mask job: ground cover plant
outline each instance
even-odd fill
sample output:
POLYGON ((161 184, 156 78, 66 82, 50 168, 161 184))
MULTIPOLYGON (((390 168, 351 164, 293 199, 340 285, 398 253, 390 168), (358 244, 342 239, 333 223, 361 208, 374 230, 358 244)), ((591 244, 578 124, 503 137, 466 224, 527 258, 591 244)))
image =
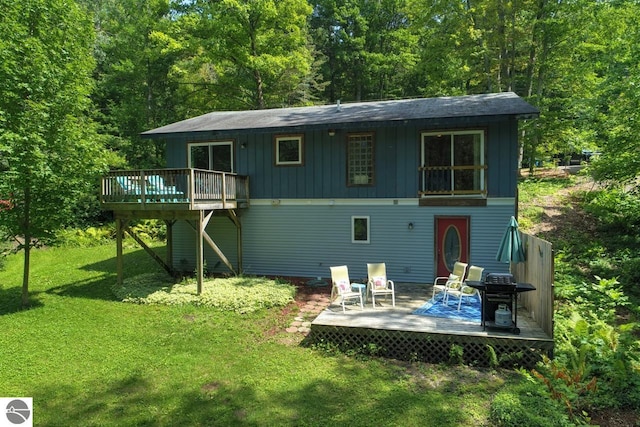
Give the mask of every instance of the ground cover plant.
MULTIPOLYGON (((350 425, 424 425, 426 419, 435 426, 495 425, 490 409, 494 395, 509 396, 508 401, 518 399, 518 385, 531 379, 519 372, 403 362, 301 346, 302 336, 283 332, 296 313, 294 304, 285 309, 273 308, 244 313, 190 304, 171 305, 122 303, 111 291, 115 278, 115 245, 88 247, 43 248, 34 252, 32 306, 24 310, 20 304, 20 254, 11 255, 0 273, 0 320, 3 332, 0 336, 0 389, 5 396, 33 396, 36 426, 80 425, 350 425)), ((125 245, 125 278, 161 271, 144 251, 125 245)), ((548 407, 556 420, 563 414, 552 401, 548 407)), ((498 411, 504 417, 509 413, 498 411)))
POLYGON ((523 180, 520 186, 521 200, 536 200, 536 205, 545 207, 540 217, 524 229, 554 243, 556 276, 555 339, 556 343, 555 358, 541 365, 534 373, 547 387, 552 396, 563 403, 575 421, 594 420, 605 425, 637 425, 640 406, 640 346, 638 320, 640 312, 636 278, 640 257, 637 213, 638 197, 632 193, 598 186, 584 176, 555 178, 542 177, 523 180), (560 182, 568 182, 567 186, 557 188, 560 182))

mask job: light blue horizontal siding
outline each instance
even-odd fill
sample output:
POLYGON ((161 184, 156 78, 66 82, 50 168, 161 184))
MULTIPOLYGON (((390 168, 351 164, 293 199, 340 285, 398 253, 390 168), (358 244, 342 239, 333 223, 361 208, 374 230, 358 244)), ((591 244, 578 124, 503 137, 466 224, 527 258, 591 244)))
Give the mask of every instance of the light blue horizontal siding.
MULTIPOLYGON (((495 258, 502 235, 514 210, 513 204, 504 203, 480 207, 419 207, 416 199, 415 205, 328 205, 285 205, 255 204, 242 212, 243 236, 243 272, 247 274, 311 277, 329 277, 329 266, 348 264, 352 281, 366 277, 366 263, 386 262, 389 278, 398 282, 417 283, 430 283, 435 275, 434 233, 436 216, 470 216, 470 263, 484 267, 486 272, 507 272, 509 265, 498 263, 495 258), (352 243, 351 238, 351 216, 370 216, 370 244, 352 243), (407 229, 410 221, 414 226, 412 230, 407 229)), ((177 223, 175 227, 174 252, 175 267, 186 266, 188 271, 195 269, 195 232, 186 224, 177 223)), ((227 219, 215 217, 206 230, 235 266, 237 257, 235 226, 227 219)), ((227 271, 214 253, 206 245, 205 256, 209 271, 227 271)))
MULTIPOLYGON (((190 272, 194 272, 196 268, 196 232, 189 224, 184 221, 177 221, 174 226, 173 263, 175 268, 181 271, 190 272)), ((208 234, 236 269, 237 267, 237 237, 235 225, 226 217, 213 216, 206 229, 208 234)), ((227 272, 229 271, 205 240, 203 244, 206 269, 209 272, 227 272)))

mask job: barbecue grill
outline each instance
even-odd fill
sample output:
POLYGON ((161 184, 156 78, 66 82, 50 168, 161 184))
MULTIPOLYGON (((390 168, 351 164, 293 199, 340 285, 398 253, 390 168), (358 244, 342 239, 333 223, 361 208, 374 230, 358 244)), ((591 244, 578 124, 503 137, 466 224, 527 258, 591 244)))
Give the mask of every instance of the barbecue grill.
POLYGON ((482 294, 482 319, 483 329, 486 327, 495 328, 508 329, 517 334, 521 331, 517 327, 517 285, 512 274, 506 273, 491 273, 486 275, 482 294), (513 319, 504 319, 505 307, 511 314, 513 319), (500 311, 499 316, 495 312, 500 311))

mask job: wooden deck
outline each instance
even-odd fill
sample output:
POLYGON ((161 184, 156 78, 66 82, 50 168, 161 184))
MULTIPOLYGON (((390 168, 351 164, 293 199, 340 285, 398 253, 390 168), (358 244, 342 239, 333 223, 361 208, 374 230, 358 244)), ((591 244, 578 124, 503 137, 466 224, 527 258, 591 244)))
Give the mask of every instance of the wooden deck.
MULTIPOLYGON (((148 211, 152 212, 214 210, 243 208, 249 205, 249 190, 248 177, 224 172, 186 168, 181 169, 133 170, 112 171, 102 178, 101 193, 101 200, 104 209, 116 211, 148 211)), ((161 217, 164 215, 154 215, 151 217, 161 217)), ((138 215, 144 217, 144 213, 138 215)))
POLYGON ((396 308, 391 307, 391 299, 376 299, 377 307, 373 309, 370 299, 362 311, 358 305, 349 305, 344 314, 340 305, 333 303, 311 323, 310 341, 315 342, 330 341, 339 344, 350 342, 358 347, 374 344, 389 356, 402 359, 407 357, 433 361, 448 360, 451 347, 454 344, 464 348, 466 362, 479 364, 489 364, 488 346, 492 347, 498 358, 521 358, 515 363, 524 366, 532 366, 539 360, 542 354, 552 356, 553 348, 553 341, 531 318, 526 310, 519 305, 517 324, 521 334, 515 334, 507 330, 489 329, 483 330, 480 323, 412 314, 413 311, 425 303, 432 295, 431 285, 396 284, 396 308))

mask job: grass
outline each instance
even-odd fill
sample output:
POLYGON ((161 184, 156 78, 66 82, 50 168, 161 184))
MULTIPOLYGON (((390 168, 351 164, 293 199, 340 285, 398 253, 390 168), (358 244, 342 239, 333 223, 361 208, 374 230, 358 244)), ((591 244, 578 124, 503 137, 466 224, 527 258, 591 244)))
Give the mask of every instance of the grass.
POLYGON ((518 196, 519 200, 519 217, 518 219, 520 228, 524 230, 530 229, 533 225, 540 222, 544 214, 545 208, 544 204, 540 203, 541 199, 548 196, 554 196, 560 191, 574 184, 576 178, 572 176, 562 178, 552 177, 530 177, 521 180, 518 186, 519 191, 518 196))
MULTIPOLYGON (((380 425, 422 425, 473 426, 492 425, 489 416, 493 396, 524 381, 520 373, 402 362, 361 356, 351 357, 320 348, 306 348, 284 330, 296 312, 284 315, 282 309, 264 309, 244 314, 191 305, 176 306, 127 304, 117 301, 110 289, 115 280, 115 244, 91 248, 52 248, 33 251, 31 281, 32 308, 23 310, 19 307, 22 255, 10 256, 0 274, 0 395, 33 398, 36 426, 243 425, 359 426, 380 425)), ((143 251, 130 248, 125 251, 125 277, 161 270, 143 251)))

